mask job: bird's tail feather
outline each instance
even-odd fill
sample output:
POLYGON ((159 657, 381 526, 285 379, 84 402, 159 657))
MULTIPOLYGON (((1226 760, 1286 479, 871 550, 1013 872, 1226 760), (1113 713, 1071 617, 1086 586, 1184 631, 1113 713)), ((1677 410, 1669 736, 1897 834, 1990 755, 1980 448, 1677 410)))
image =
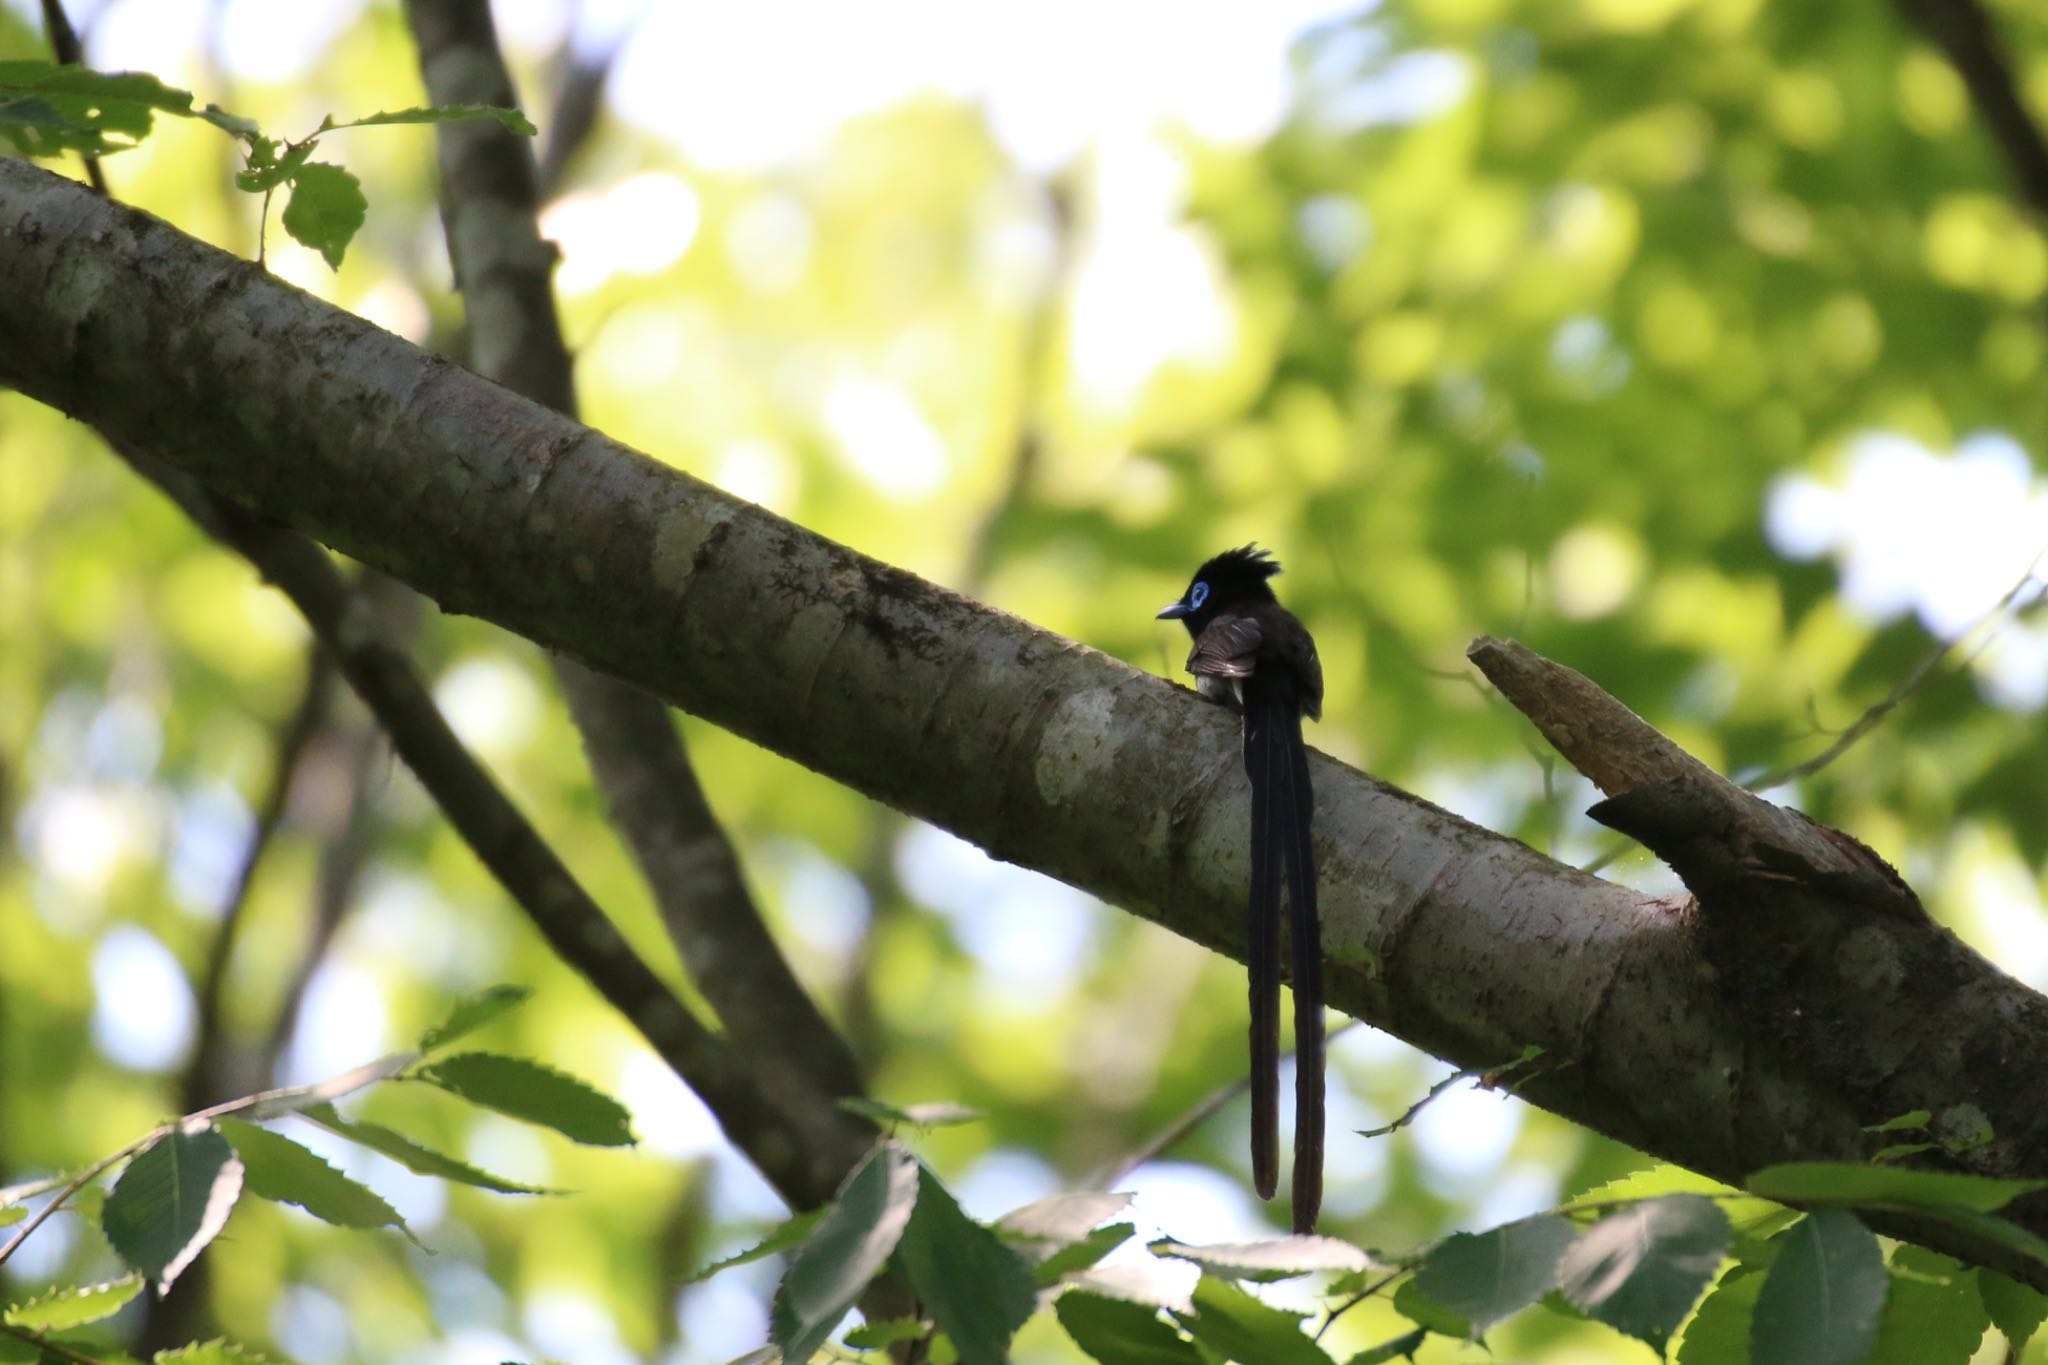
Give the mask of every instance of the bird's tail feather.
POLYGON ((1279 722, 1279 748, 1283 750, 1279 788, 1281 795, 1270 815, 1275 841, 1283 856, 1287 876, 1296 1044, 1295 1133, 1292 1185, 1292 1230, 1299 1235, 1314 1232, 1322 1198, 1325 1128, 1325 1079, 1322 960, 1312 843, 1313 797, 1299 711, 1289 708, 1279 722))
POLYGON ((1248 928, 1248 961, 1251 1073, 1251 1139, 1254 1185, 1261 1199, 1272 1199, 1277 1187, 1279 1117, 1280 895, 1286 857, 1275 808, 1290 763, 1282 738, 1287 723, 1277 707, 1249 707, 1245 717, 1244 758, 1251 789, 1251 887, 1248 928))

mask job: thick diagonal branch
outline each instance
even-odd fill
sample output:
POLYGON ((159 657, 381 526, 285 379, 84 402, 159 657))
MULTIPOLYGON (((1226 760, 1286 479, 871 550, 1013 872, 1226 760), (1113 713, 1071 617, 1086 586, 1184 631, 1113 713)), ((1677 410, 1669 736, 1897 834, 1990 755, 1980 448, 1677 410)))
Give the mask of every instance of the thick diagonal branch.
MULTIPOLYGON (((472 612, 554 647, 960 836, 1241 958, 1246 818, 1232 719, 1179 687, 859 554, 699 482, 311 298, 160 223, 27 165, 0 165, 0 381, 155 451, 242 504, 406 580, 453 610, 472 612)), ((1459 1065, 1492 1065, 1534 1043, 1573 1061, 1526 1087, 1528 1098, 1633 1145, 1726 1179, 1788 1157, 1863 1157, 1871 1141, 1861 1128, 1909 1108, 1979 1103, 2000 1137, 1973 1165, 2007 1174, 2048 1174, 2048 1150, 2027 1084, 1992 1085, 1980 1068, 1907 1067, 1884 1093, 1918 1100, 1878 1113, 1805 1051, 1787 1048, 1701 957, 1686 907, 1596 880, 1317 755, 1313 770, 1330 1002, 1459 1065)), ((1998 1057, 2010 1076, 2048 1071, 2048 1027, 1987 963, 1957 956, 1950 1045, 1966 1062, 1998 1057)), ((2048 1272, 1951 1230, 1924 1239, 2047 1285, 2048 1272)), ((1901 1008, 1881 970, 1853 1005, 1872 1028, 1891 1027, 1901 1008)))
MULTIPOLYGON (((556 670, 615 825, 634 853, 683 961, 728 1032, 755 1057, 792 1065, 815 1086, 821 1107, 863 1089, 852 1053, 789 969, 749 892, 736 853, 711 811, 665 705, 642 690, 560 657, 556 670)), ((576 406, 570 358, 560 330, 550 282, 556 251, 538 235, 535 164, 528 141, 490 120, 440 125, 441 208, 454 270, 471 321, 469 351, 478 372, 571 417, 576 406)), ((433 103, 516 105, 485 0, 408 0, 405 10, 418 42, 422 73, 433 103)))

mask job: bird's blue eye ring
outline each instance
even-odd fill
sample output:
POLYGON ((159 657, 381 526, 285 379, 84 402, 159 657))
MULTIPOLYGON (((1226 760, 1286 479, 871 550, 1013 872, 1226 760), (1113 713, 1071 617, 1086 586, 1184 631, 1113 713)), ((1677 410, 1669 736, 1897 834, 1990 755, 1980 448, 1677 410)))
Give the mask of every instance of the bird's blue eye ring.
POLYGON ((1198 581, 1193 584, 1189 593, 1189 606, 1191 610, 1200 610, 1209 595, 1210 588, 1206 582, 1198 581))

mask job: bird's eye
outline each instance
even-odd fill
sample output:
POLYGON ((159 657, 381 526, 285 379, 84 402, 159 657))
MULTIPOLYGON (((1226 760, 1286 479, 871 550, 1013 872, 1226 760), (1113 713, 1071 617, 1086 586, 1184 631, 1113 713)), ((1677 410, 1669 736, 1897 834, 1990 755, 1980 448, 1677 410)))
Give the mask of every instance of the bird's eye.
POLYGON ((1198 581, 1192 585, 1189 594, 1189 605, 1191 610, 1200 610, 1209 595, 1209 587, 1206 582, 1198 581))

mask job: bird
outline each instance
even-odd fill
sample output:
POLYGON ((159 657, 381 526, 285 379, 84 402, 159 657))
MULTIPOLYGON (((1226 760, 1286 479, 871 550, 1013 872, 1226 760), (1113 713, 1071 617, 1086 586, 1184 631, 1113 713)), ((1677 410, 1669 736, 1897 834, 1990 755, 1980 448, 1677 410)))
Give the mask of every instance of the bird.
POLYGON ((1250 544, 1215 555, 1196 570, 1183 596, 1157 613, 1159 619, 1180 619, 1194 640, 1186 665, 1201 695, 1242 714, 1242 756, 1251 791, 1249 959, 1253 1183, 1262 1199, 1272 1199, 1277 1186, 1279 1064, 1280 916, 1283 885, 1290 912, 1297 1059, 1291 1229, 1298 1234, 1313 1233, 1321 1205, 1324 1132, 1324 1053, 1322 964, 1312 836, 1313 799, 1301 721, 1320 719, 1323 690, 1322 668, 1312 636, 1299 620, 1278 601, 1269 582, 1282 568, 1269 552, 1250 544))

